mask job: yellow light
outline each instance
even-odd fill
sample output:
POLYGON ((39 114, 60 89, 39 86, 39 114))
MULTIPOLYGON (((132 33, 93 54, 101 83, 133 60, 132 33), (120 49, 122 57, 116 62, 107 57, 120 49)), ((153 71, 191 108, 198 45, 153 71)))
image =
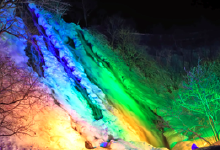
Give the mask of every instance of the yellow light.
POLYGON ((73 129, 71 127, 70 116, 59 107, 57 106, 53 106, 53 108, 49 107, 38 113, 34 120, 35 124, 32 127, 33 130, 36 131, 36 137, 32 137, 23 135, 21 139, 16 139, 19 144, 22 148, 29 148, 33 149, 35 148, 51 150, 77 150, 85 148, 85 139, 77 132, 73 129))

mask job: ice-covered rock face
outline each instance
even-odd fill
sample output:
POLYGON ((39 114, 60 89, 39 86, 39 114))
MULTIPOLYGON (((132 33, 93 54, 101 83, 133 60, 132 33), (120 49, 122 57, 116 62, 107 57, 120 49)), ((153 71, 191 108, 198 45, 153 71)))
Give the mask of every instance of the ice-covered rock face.
POLYGON ((147 106, 141 109, 129 92, 115 74, 109 67, 112 62, 108 62, 104 61, 108 56, 99 57, 103 50, 98 50, 96 43, 89 42, 88 37, 82 29, 74 24, 68 24, 61 20, 57 21, 52 19, 50 14, 43 14, 36 8, 34 4, 29 5, 33 20, 35 25, 41 34, 41 36, 33 36, 33 39, 37 47, 29 47, 25 50, 26 54, 29 58, 28 64, 36 71, 41 78, 42 82, 48 86, 51 90, 55 99, 58 100, 60 106, 65 108, 66 111, 71 115, 73 120, 76 123, 71 127, 74 129, 92 143, 92 145, 97 147, 103 142, 109 141, 109 134, 115 139, 121 138, 120 142, 115 142, 111 147, 117 147, 117 145, 125 149, 137 147, 144 150, 144 147, 138 147, 137 144, 133 144, 124 141, 145 141, 155 146, 164 146, 160 133, 152 125, 152 119, 154 116, 147 106))

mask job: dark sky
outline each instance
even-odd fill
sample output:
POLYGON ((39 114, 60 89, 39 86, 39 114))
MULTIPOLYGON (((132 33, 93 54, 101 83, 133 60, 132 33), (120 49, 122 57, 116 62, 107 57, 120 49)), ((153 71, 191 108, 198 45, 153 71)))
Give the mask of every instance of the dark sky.
POLYGON ((149 32, 156 32, 153 30, 159 30, 159 26, 162 26, 163 30, 167 30, 168 32, 175 27, 181 30, 187 30, 191 31, 192 30, 206 29, 213 28, 206 23, 209 22, 213 25, 220 26, 220 11, 219 7, 218 0, 139 0, 127 1, 125 2, 121 0, 90 0, 93 1, 97 1, 98 3, 97 7, 89 17, 90 25, 100 24, 102 21, 102 19, 98 19, 102 14, 105 18, 120 12, 122 17, 126 19, 133 19, 133 21, 136 25, 136 29, 140 32, 144 33, 149 32), (201 18, 205 19, 205 24, 201 25, 203 23, 199 23, 201 20, 201 18), (200 26, 197 25, 200 24, 200 26))

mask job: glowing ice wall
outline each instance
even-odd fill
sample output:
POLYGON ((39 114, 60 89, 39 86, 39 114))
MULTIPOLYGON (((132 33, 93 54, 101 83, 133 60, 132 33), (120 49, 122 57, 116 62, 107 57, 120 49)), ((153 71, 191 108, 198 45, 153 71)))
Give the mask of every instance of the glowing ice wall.
MULTIPOLYGON (((89 141, 91 141, 94 146, 99 146, 101 142, 107 141, 110 134, 115 139, 121 138, 125 141, 132 141, 147 142, 155 146, 164 146, 160 132, 156 130, 152 121, 155 116, 150 110, 149 106, 143 106, 142 102, 138 102, 138 100, 144 100, 144 95, 137 90, 138 94, 132 95, 132 89, 129 90, 114 72, 111 66, 117 66, 116 62, 110 62, 103 61, 104 58, 99 56, 100 52, 97 47, 98 46, 85 41, 89 41, 87 33, 78 26, 72 23, 68 24, 61 20, 55 20, 51 14, 39 11, 34 4, 29 4, 30 10, 35 24, 42 36, 35 36, 35 38, 42 54, 42 61, 44 62, 42 74, 42 81, 51 89, 55 99, 61 103, 77 123, 81 125, 83 129, 79 129, 89 141)), ((130 143, 126 143, 127 147, 135 147, 130 143)), ((156 106, 155 102, 151 102, 152 106, 156 106)), ((129 84, 131 89, 133 84, 129 84)))

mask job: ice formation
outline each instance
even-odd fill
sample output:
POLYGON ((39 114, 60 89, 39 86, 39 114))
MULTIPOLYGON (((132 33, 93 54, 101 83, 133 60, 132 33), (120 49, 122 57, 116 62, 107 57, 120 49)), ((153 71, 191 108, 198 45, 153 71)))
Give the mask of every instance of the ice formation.
MULTIPOLYGON (((139 92, 138 87, 143 88, 141 84, 137 85, 137 89, 135 89, 137 83, 128 79, 122 84, 121 77, 126 75, 119 72, 126 72, 126 67, 120 66, 124 63, 116 63, 114 56, 111 55, 111 50, 95 42, 94 38, 90 35, 88 31, 82 29, 73 23, 67 23, 63 20, 56 20, 51 13, 42 12, 31 2, 29 9, 36 27, 41 34, 40 36, 35 35, 31 38, 36 39, 39 50, 31 49, 37 53, 36 57, 38 68, 36 71, 41 77, 41 82, 50 89, 53 96, 59 103, 60 107, 64 108, 73 122, 71 128, 76 130, 85 140, 90 142, 93 147, 107 147, 109 140, 115 140, 111 144, 111 148, 116 150, 131 149, 137 149, 144 150, 153 149, 152 145, 156 147, 161 147, 165 146, 162 140, 161 133, 156 129, 152 123, 153 114, 148 106, 141 107, 136 101, 142 101, 147 99, 143 93, 139 92), (136 96, 131 94, 137 92, 136 96)), ((17 41, 16 45, 21 47, 18 49, 13 47, 9 48, 8 54, 17 59, 17 63, 23 62, 25 64, 27 61, 27 57, 24 51, 26 44, 22 39, 17 41), (14 52, 18 52, 17 56, 14 52), (22 60, 18 56, 22 56, 22 60)), ((151 102, 146 104, 156 105, 154 102, 146 101, 151 102)), ((8 39, 11 36, 6 34, 8 39)), ((0 44, 4 43, 2 39, 0 44)), ((80 139, 80 143, 84 140, 80 139)))

